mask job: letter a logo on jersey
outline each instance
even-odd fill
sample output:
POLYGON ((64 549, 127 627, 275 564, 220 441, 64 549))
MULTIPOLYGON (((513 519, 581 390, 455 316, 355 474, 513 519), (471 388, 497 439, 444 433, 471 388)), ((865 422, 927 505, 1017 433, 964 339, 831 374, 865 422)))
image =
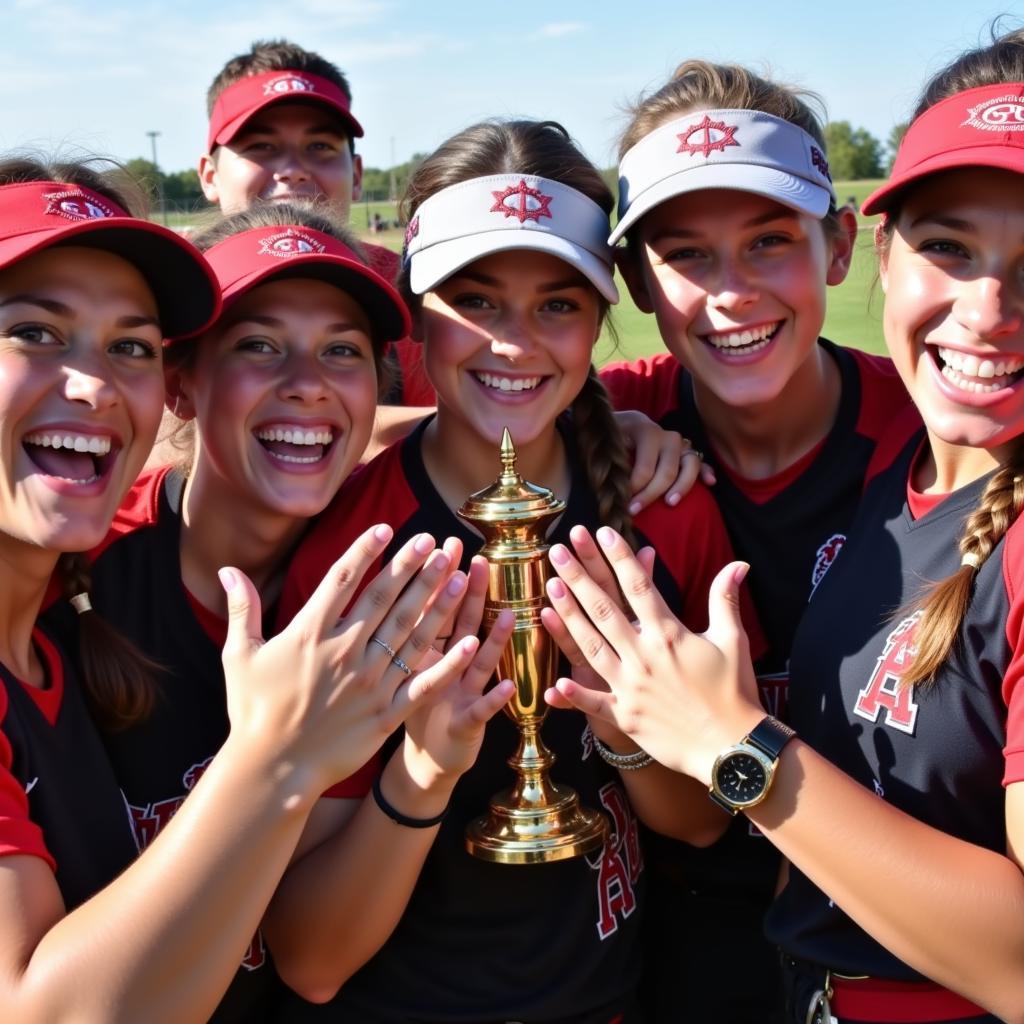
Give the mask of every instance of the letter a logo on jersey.
POLYGON ((901 685, 903 674, 916 654, 916 649, 913 644, 914 632, 923 612, 919 611, 901 621, 888 636, 883 651, 867 684, 859 693, 854 710, 855 714, 872 722, 877 722, 880 712, 885 711, 884 724, 909 734, 913 733, 919 706, 913 701, 913 687, 901 685))

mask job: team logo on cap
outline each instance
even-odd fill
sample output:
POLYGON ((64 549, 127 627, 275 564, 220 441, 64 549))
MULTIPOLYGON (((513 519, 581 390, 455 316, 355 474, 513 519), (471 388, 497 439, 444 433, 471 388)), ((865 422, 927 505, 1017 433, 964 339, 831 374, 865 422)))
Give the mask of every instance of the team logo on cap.
POLYGON ((960 124, 985 131, 1005 132, 1010 131, 1015 132, 1024 131, 1024 97, 1016 93, 991 99, 968 110, 968 117, 960 124))
POLYGON ((706 160, 714 151, 723 152, 727 146, 737 146, 741 144, 734 138, 738 125, 728 125, 723 121, 712 121, 706 113, 701 121, 690 126, 681 133, 677 133, 680 144, 676 152, 693 155, 700 152, 706 160))
POLYGON ((528 220, 539 222, 541 217, 554 218, 549 208, 554 196, 545 195, 537 189, 529 188, 523 179, 516 187, 510 186, 503 191, 492 191, 495 202, 488 212, 500 212, 507 218, 514 216, 522 223, 528 220))
POLYGON ((816 146, 810 146, 811 163, 819 172, 831 182, 832 180, 829 165, 823 153, 816 146))
POLYGON ((291 228, 259 240, 259 250, 258 255, 267 255, 278 258, 288 258, 313 253, 322 253, 325 249, 325 245, 306 232, 291 228))
POLYGON ((43 198, 47 201, 46 214, 55 214, 71 220, 79 221, 116 216, 115 211, 101 201, 98 197, 77 191, 64 191, 62 192, 45 194, 43 198))
POLYGON ((284 95, 297 92, 317 92, 315 84, 307 79, 293 74, 287 74, 263 83, 263 95, 268 96, 284 95))
POLYGON ((406 248, 419 233, 419 217, 415 215, 407 226, 404 237, 404 244, 406 248))

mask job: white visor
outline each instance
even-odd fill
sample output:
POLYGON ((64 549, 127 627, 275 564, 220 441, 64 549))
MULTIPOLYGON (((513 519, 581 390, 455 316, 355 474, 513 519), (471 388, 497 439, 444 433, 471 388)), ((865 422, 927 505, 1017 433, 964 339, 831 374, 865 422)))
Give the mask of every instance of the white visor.
POLYGON ((424 294, 465 266, 491 253, 525 248, 550 253, 579 270, 611 304, 618 301, 619 294, 613 279, 613 253, 607 241, 608 216, 597 204, 576 189, 550 179, 516 173, 475 178, 443 189, 422 203, 407 227, 404 257, 409 265, 410 287, 415 294, 424 294))
POLYGON ((608 241, 614 245, 640 217, 666 200, 691 191, 714 188, 739 190, 763 195, 793 209, 822 219, 836 198, 824 152, 813 137, 793 123, 762 112, 742 109, 696 111, 659 127, 633 146, 621 159, 619 183, 619 220, 608 241))

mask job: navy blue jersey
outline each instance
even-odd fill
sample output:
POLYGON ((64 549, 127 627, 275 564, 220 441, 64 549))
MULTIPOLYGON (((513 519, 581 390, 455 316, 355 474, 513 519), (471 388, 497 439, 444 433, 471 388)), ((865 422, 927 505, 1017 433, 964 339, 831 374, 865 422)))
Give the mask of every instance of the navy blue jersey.
MULTIPOLYGON (((639 929, 644 889, 643 866, 635 818, 617 773, 596 755, 584 715, 555 709, 547 717, 541 736, 557 758, 551 777, 574 787, 584 804, 605 811, 613 832, 602 852, 553 864, 508 866, 476 859, 464 850, 465 825, 485 811, 491 796, 512 782, 506 760, 515 749, 518 732, 505 714, 492 719, 478 760, 456 785, 451 806, 403 916, 390 939, 370 962, 346 982, 333 1002, 320 1008, 297 999, 286 1007, 282 1020, 323 1019, 370 1022, 427 1021, 434 1022, 559 1021, 606 1006, 626 1006, 640 971, 639 929)), ((382 563, 417 532, 462 538, 467 562, 483 540, 451 512, 429 479, 421 455, 422 426, 403 442, 383 453, 349 481, 295 554, 281 606, 293 612, 315 587, 330 564, 370 525, 385 520, 396 530, 382 563)), ((655 577, 663 595, 696 629, 706 628, 706 591, 715 572, 731 557, 724 527, 706 490, 699 487, 675 510, 661 503, 634 524, 645 542, 654 542, 660 555, 655 577)), ((574 472, 567 508, 548 539, 566 543, 571 524, 597 525, 597 508, 573 457, 574 472)))
MULTIPOLYGON (((144 474, 133 487, 118 513, 107 543, 94 555, 91 595, 95 610, 160 666, 159 696, 152 714, 144 721, 106 737, 107 749, 130 809, 139 848, 144 849, 179 808, 225 740, 229 730, 220 648, 197 619, 182 581, 179 551, 183 478, 164 468, 144 474)), ((261 936, 257 933, 229 990, 212 1019, 216 1021, 256 1021, 262 1019, 271 993, 282 986, 273 969, 261 936)))
MULTIPOLYGON (((803 740, 879 797, 938 830, 1002 854, 1006 847, 1003 782, 1024 779, 1023 725, 1024 701, 1016 684, 1022 670, 1022 537, 1018 524, 1008 531, 976 574, 974 592, 954 651, 931 685, 901 687, 902 672, 912 659, 923 581, 943 579, 960 567, 958 543, 965 519, 975 510, 989 476, 961 488, 915 519, 908 504, 907 477, 923 435, 918 431, 871 483, 843 551, 818 587, 798 631, 792 654, 791 722, 803 740)), ((769 916, 769 932, 789 954, 853 975, 862 974, 897 980, 917 980, 921 977, 867 935, 794 867, 788 884, 769 916)))
POLYGON ((65 906, 70 911, 111 882, 135 857, 137 852, 125 803, 93 720, 89 715, 74 666, 47 632, 63 635, 77 623, 62 620, 62 610, 54 609, 34 632, 34 642, 47 674, 47 687, 41 690, 24 685, 0 664, 0 856, 26 854, 43 858, 53 869, 65 906))

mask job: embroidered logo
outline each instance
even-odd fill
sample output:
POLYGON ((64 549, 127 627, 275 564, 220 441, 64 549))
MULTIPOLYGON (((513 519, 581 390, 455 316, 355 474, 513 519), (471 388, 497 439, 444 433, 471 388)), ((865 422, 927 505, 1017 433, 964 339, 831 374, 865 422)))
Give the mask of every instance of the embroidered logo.
POLYGON ((811 145, 810 151, 812 166, 831 182, 832 180, 829 165, 825 156, 817 147, 811 145))
POLYGON ((812 574, 810 598, 841 550, 846 540, 845 534, 835 533, 824 544, 819 547, 816 553, 816 559, 812 574))
POLYGON ((510 186, 503 191, 491 191, 496 203, 487 212, 501 212, 506 219, 516 216, 521 224, 528 220, 539 222, 541 217, 554 218, 549 208, 554 196, 545 195, 538 190, 528 186, 522 179, 517 187, 510 186))
POLYGON ((115 217, 116 213, 96 196, 88 196, 78 191, 70 190, 44 194, 43 198, 47 201, 46 214, 59 215, 71 220, 80 221, 92 219, 115 217))
POLYGON ((293 74, 287 74, 263 83, 263 92, 264 96, 283 95, 296 92, 317 92, 315 84, 307 79, 293 74))
POLYGON ((728 125, 723 121, 712 121, 706 113, 701 121, 690 126, 684 132, 676 134, 680 144, 676 152, 692 155, 701 153, 706 160, 712 152, 723 152, 729 146, 741 146, 735 137, 738 126, 728 125))
POLYGON ((404 245, 406 249, 413 239, 418 236, 419 230, 419 219, 416 215, 407 226, 404 237, 404 245))
POLYGON ((284 259, 300 255, 312 253, 322 253, 325 249, 325 245, 301 229, 289 228, 287 230, 268 236, 259 240, 259 250, 258 255, 266 255, 284 259))
POLYGON ((1000 132, 1015 132, 1024 131, 1024 96, 1017 94, 1010 94, 988 100, 968 110, 968 117, 960 124, 985 131, 1000 132))
POLYGON ((902 684, 903 673, 917 653, 913 642, 915 630, 923 612, 919 610, 900 622, 887 636, 884 648, 866 685, 859 693, 853 710, 855 715, 876 723, 882 710, 885 714, 883 724, 909 734, 913 733, 919 707, 913 699, 913 688, 902 684))

